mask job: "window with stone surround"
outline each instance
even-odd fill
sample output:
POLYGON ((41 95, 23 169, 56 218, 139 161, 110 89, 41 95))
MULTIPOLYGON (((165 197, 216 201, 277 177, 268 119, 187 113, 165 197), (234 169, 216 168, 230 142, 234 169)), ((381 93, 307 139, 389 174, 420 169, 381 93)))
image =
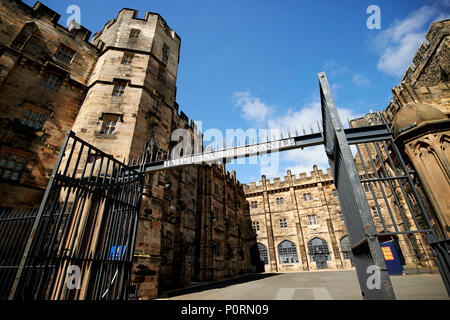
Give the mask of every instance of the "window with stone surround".
POLYGON ((117 122, 119 121, 120 117, 120 115, 116 114, 103 114, 102 116, 102 120, 103 120, 101 129, 100 133, 108 135, 113 135, 116 131, 117 122))
POLYGON ((46 74, 45 72, 44 78, 42 84, 43 86, 48 88, 54 91, 58 91, 62 83, 63 79, 58 75, 52 72, 47 72, 46 74))
POLYGON ((26 126, 35 130, 39 130, 42 129, 44 124, 47 119, 48 115, 48 112, 42 111, 39 109, 34 108, 30 106, 26 106, 24 114, 22 116, 21 120, 21 124, 26 126))
POLYGON ((310 256, 312 262, 316 261, 316 256, 321 256, 325 255, 327 259, 327 261, 331 261, 331 257, 327 242, 324 240, 317 237, 308 242, 308 252, 310 256))
POLYGON ((257 208, 257 201, 251 201, 251 208, 255 208, 253 209, 257 208))
POLYGON ((121 97, 124 95, 125 89, 127 85, 127 81, 117 80, 115 80, 114 83, 113 91, 112 92, 112 96, 116 96, 121 97))
POLYGON ((222 254, 221 250, 221 246, 220 243, 215 243, 214 246, 214 254, 216 257, 220 257, 222 254))
POLYGON ((379 218, 379 216, 378 211, 376 207, 373 207, 371 208, 372 212, 374 218, 379 218))
POLYGON ((71 63, 74 56, 75 55, 75 51, 68 47, 62 44, 61 44, 57 52, 56 57, 59 61, 69 64, 71 63))
POLYGON ((131 29, 129 38, 132 39, 138 39, 140 35, 140 30, 138 29, 131 29))
POLYGON ((287 219, 285 218, 281 218, 279 221, 280 225, 280 228, 283 230, 287 229, 287 219))
POLYGON ((337 190, 335 189, 333 189, 333 196, 336 197, 338 196, 337 190))
POLYGON ((127 65, 131 65, 134 57, 134 53, 131 53, 125 52, 123 55, 121 62, 121 64, 127 65))
POLYGON ((163 60, 164 64, 167 64, 168 63, 169 53, 169 48, 168 46, 164 44, 162 50, 162 62, 163 60))
POLYGON ((307 201, 313 200, 312 199, 311 194, 309 193, 307 193, 302 196, 304 196, 304 200, 307 201))
POLYGON ((260 231, 260 226, 259 222, 252 222, 253 230, 256 234, 258 231, 260 231))
POLYGON ((4 146, 0 150, 0 178, 6 179, 14 181, 18 181, 23 173, 27 162, 30 157, 30 153, 20 150, 4 146))
POLYGON ((309 225, 317 225, 317 216, 315 215, 308 215, 308 219, 309 225))
POLYGON ((340 220, 340 221, 344 222, 344 217, 341 211, 338 212, 340 220))
POLYGON ((276 198, 276 202, 277 206, 280 206, 284 204, 284 198, 282 197, 278 197, 280 198, 276 198))
POLYGON ((299 262, 296 247, 294 243, 290 241, 286 240, 287 241, 284 241, 278 245, 278 253, 280 264, 284 264, 297 263, 299 262))

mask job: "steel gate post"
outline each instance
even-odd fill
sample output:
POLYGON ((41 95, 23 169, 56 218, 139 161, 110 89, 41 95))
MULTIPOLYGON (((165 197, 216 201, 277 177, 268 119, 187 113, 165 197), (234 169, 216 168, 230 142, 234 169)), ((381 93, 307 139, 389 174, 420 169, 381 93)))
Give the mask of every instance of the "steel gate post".
POLYGON ((352 249, 352 255, 358 278, 363 298, 369 300, 395 299, 395 295, 378 240, 377 234, 365 196, 361 186, 359 177, 352 153, 347 140, 342 123, 338 114, 325 73, 318 73, 320 88, 323 128, 323 135, 326 151, 337 191, 338 197, 352 249))

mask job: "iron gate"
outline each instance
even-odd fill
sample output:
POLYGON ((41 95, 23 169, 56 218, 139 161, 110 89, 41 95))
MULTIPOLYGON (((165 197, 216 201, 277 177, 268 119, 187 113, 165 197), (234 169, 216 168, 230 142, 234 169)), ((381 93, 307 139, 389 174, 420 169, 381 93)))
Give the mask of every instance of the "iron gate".
POLYGON ((353 264, 356 268, 362 294, 365 299, 396 299, 379 243, 381 236, 402 236, 420 254, 434 256, 447 289, 450 293, 450 267, 448 238, 443 239, 433 228, 423 203, 413 183, 412 170, 406 166, 396 145, 389 125, 379 112, 350 122, 350 128, 343 129, 325 74, 320 72, 319 78, 323 126, 323 132, 291 136, 275 141, 258 141, 254 144, 214 150, 170 160, 170 152, 145 154, 128 166, 118 161, 75 136, 74 132, 68 132, 39 210, 25 211, 0 215, 0 236, 10 241, 0 247, 0 298, 19 299, 126 299, 137 227, 138 212, 142 192, 143 174, 156 171, 212 162, 226 158, 233 159, 324 144, 333 175, 349 239, 353 264), (372 286, 373 272, 378 272, 379 285, 372 286), (21 233, 13 233, 18 226, 23 225, 21 233), (73 291, 73 283, 80 283, 80 288, 73 291), (423 242, 430 244, 433 252, 429 252, 423 242), (353 154, 350 145, 354 147, 353 154))
POLYGON ((1 269, 0 278, 1 298, 18 299, 72 300, 83 299, 126 299, 137 228, 137 222, 142 189, 142 175, 74 135, 70 130, 65 138, 57 161, 39 209, 32 210, 27 213, 4 213, 0 218, 0 233, 3 239, 9 239, 10 243, 1 247, 0 256, 1 269), (10 245, 16 240, 17 251, 10 245), (22 230, 20 234, 13 233, 22 230))
POLYGON ((394 236, 404 237, 406 242, 424 255, 434 255, 444 282, 449 293, 449 256, 443 247, 442 242, 438 242, 440 235, 432 226, 429 216, 414 184, 412 176, 413 170, 407 167, 394 141, 391 128, 380 112, 372 113, 348 123, 352 128, 366 128, 369 133, 371 127, 385 127, 389 135, 371 136, 354 143, 354 155, 352 152, 336 108, 325 73, 319 73, 319 79, 322 111, 324 144, 338 193, 339 201, 349 238, 351 250, 363 297, 367 299, 396 299, 379 242, 379 237, 394 236), (429 252, 423 245, 424 241, 431 245, 433 252, 429 252), (375 284, 375 271, 379 273, 380 285, 375 284))

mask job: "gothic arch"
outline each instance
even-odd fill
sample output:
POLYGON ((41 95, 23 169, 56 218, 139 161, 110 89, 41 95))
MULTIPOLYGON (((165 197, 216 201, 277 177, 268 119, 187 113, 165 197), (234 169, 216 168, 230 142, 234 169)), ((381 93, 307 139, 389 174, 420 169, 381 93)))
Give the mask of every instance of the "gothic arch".
POLYGON ((283 240, 278 246, 278 256, 280 264, 286 264, 297 263, 299 262, 298 257, 296 246, 293 242, 288 240, 283 240))

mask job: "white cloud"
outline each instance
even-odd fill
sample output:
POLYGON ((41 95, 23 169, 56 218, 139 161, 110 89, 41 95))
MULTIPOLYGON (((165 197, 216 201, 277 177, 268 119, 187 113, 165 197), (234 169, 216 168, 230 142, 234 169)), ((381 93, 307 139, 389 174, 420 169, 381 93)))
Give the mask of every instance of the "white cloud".
MULTIPOLYGON (((302 136, 304 128, 306 134, 311 133, 311 127, 315 133, 319 131, 318 124, 322 125, 321 115, 322 117, 320 102, 316 100, 305 104, 297 110, 289 109, 283 114, 274 117, 274 108, 270 107, 271 112, 266 112, 264 116, 248 116, 245 110, 257 104, 259 108, 266 109, 260 105, 263 105, 268 108, 266 104, 262 102, 260 98, 254 97, 246 91, 244 102, 240 104, 243 114, 243 118, 248 120, 249 124, 255 125, 276 131, 283 132, 283 137, 287 137, 288 130, 294 136, 296 131, 302 136)), ((317 165, 319 169, 325 170, 329 167, 327 158, 325 154, 323 146, 305 148, 302 150, 294 150, 281 153, 279 160, 279 165, 273 167, 273 163, 266 166, 261 166, 261 174, 265 174, 267 178, 280 177, 284 177, 289 168, 293 174, 298 174, 302 172, 308 173, 313 170, 313 165, 317 165)), ((337 107, 343 125, 347 127, 347 119, 352 119, 358 117, 351 109, 341 108, 337 107)), ((279 139, 279 134, 275 137, 279 139)))
MULTIPOLYGON (((430 24, 434 21, 441 20, 449 17, 449 15, 441 12, 441 9, 436 5, 431 6, 424 6, 408 15, 405 19, 396 21, 392 26, 382 32, 377 38, 375 43, 380 51, 380 57, 377 66, 379 70, 394 76, 402 76, 406 71, 408 67, 412 62, 412 59, 415 53, 425 39, 426 32, 430 24)), ((443 6, 446 6, 445 1, 443 6)))
POLYGON ((264 122, 269 116, 273 112, 273 108, 264 103, 257 97, 252 97, 249 92, 238 92, 233 95, 233 97, 236 101, 234 105, 242 110, 242 116, 246 121, 250 122, 255 121, 258 123, 264 122))
POLYGON ((332 60, 325 62, 325 63, 323 68, 326 73, 332 76, 338 76, 347 72, 348 72, 348 69, 346 65, 342 63, 339 63, 333 60, 332 60))
POLYGON ((353 83, 358 87, 369 87, 371 84, 370 80, 368 79, 364 76, 360 74, 355 74, 352 79, 353 83))

